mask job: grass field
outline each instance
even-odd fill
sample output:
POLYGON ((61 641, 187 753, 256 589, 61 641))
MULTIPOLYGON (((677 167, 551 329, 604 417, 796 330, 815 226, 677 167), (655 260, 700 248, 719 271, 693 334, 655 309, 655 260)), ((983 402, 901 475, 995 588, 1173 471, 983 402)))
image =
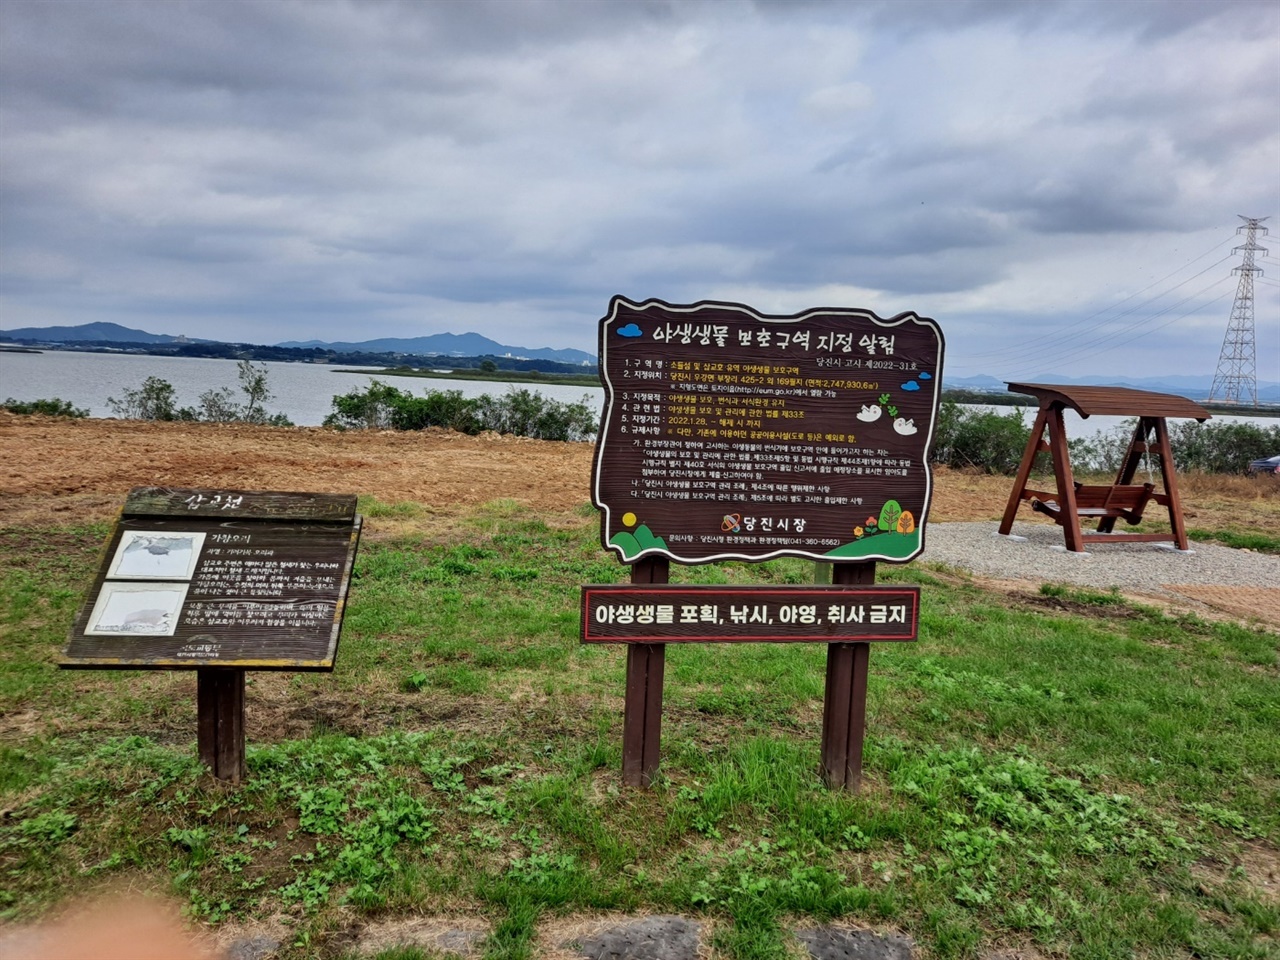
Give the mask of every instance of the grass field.
MULTIPOLYGON (((879 567, 879 579, 922 586, 921 640, 872 649, 865 790, 855 797, 825 789, 817 776, 825 649, 815 645, 672 646, 668 651, 661 776, 651 792, 619 787, 624 649, 578 644, 578 586, 624 580, 626 571, 600 549, 595 511, 533 512, 506 500, 442 517, 411 503, 361 502, 371 528, 359 557, 335 673, 328 675, 249 674, 248 781, 232 790, 203 779, 195 759, 194 675, 180 672, 60 672, 54 666, 107 528, 100 524, 0 532, 0 916, 7 925, 45 917, 71 896, 120 885, 176 896, 196 922, 219 925, 270 919, 288 926, 285 956, 343 956, 346 929, 370 919, 424 914, 478 918, 488 923, 487 957, 531 957, 539 923, 603 913, 677 913, 712 920, 716 953, 745 960, 795 955, 787 931, 801 921, 833 919, 908 933, 929 957, 980 957, 1000 947, 1031 957, 1276 957, 1280 932, 1280 675, 1276 633, 1131 606, 1112 594, 1079 593, 1053 584, 1021 598, 986 591, 960 573, 919 564, 879 567)), ((679 582, 801 583, 813 580, 812 564, 780 561, 673 569, 679 582)), ((421 952, 397 949, 383 955, 408 960, 421 952)))

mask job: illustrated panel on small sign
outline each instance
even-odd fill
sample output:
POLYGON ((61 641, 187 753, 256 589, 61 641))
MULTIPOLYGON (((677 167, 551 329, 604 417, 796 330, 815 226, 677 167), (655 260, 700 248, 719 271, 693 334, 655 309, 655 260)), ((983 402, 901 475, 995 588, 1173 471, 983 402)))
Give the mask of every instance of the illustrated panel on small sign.
POLYGON ((267 666, 331 669, 359 523, 278 523, 260 520, 215 520, 203 518, 127 517, 121 520, 95 593, 71 632, 64 663, 128 666, 246 663, 267 666))
POLYGON ((186 580, 191 578, 205 538, 205 533, 179 531, 159 533, 129 530, 124 532, 107 572, 107 577, 115 579, 171 580, 186 580))
POLYGON ((652 554, 691 564, 724 559, 760 560, 783 555, 832 560, 908 560, 921 553, 932 482, 928 459, 940 394, 943 340, 936 322, 909 313, 886 321, 862 310, 822 309, 786 317, 762 316, 744 305, 716 303, 675 306, 652 300, 639 305, 618 296, 600 326, 600 362, 607 400, 593 476, 593 501, 602 511, 602 541, 626 563, 652 554))

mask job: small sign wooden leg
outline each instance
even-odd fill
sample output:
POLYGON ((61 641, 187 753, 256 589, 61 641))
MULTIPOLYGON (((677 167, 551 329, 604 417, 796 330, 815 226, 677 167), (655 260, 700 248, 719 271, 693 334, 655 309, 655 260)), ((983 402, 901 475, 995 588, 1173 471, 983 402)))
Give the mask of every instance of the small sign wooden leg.
POLYGON ((829 787, 858 792, 861 784, 863 747, 865 731, 866 697, 870 644, 866 643, 828 644, 828 655, 822 743, 822 776, 829 787))
MULTIPOLYGON (((858 792, 861 784, 870 644, 865 642, 829 644, 827 666, 821 751, 823 778, 829 787, 858 792)), ((875 582, 875 562, 838 563, 833 566, 832 579, 834 583, 869 585, 875 582)))
MULTIPOLYGON (((628 649, 623 738, 623 784, 630 786, 650 786, 659 764, 665 654, 665 643, 629 645, 628 649)), ((647 558, 632 565, 631 582, 638 584, 668 583, 670 562, 665 558, 647 558)))
POLYGON ((630 786, 650 786, 659 763, 660 753, 661 719, 665 657, 665 644, 633 644, 628 647, 627 674, 624 714, 623 749, 623 784, 630 786))
POLYGON ((198 748, 200 758, 215 779, 237 785, 244 778, 245 768, 244 697, 245 689, 245 670, 232 668, 199 668, 197 673, 198 748))

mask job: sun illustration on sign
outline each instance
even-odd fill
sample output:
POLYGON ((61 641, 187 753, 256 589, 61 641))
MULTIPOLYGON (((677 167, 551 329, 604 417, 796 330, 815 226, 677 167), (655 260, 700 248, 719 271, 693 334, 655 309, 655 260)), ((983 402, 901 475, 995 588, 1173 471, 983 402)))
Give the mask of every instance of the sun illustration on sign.
POLYGON ((626 511, 621 518, 623 526, 630 529, 619 531, 609 540, 609 544, 620 549, 624 561, 632 560, 647 551, 657 549, 666 551, 667 547, 663 539, 654 535, 646 525, 638 523, 639 518, 633 511, 626 511))

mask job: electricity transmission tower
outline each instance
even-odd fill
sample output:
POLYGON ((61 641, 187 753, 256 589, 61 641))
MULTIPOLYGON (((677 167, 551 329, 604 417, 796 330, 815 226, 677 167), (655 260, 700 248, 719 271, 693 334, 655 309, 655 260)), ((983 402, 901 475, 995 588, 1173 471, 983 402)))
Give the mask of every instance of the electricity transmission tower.
POLYGON ((1269 251, 1256 243, 1257 234, 1267 235, 1268 230, 1260 224, 1269 217, 1249 218, 1240 215, 1245 224, 1237 229, 1237 233, 1246 233, 1246 243, 1234 248, 1232 253, 1244 253, 1241 265, 1233 270, 1240 278, 1227 330, 1225 334, 1218 363, 1208 401, 1237 404, 1247 401, 1257 407, 1255 330, 1254 321, 1254 275, 1262 276, 1263 270, 1254 266, 1255 253, 1266 255, 1269 251))

